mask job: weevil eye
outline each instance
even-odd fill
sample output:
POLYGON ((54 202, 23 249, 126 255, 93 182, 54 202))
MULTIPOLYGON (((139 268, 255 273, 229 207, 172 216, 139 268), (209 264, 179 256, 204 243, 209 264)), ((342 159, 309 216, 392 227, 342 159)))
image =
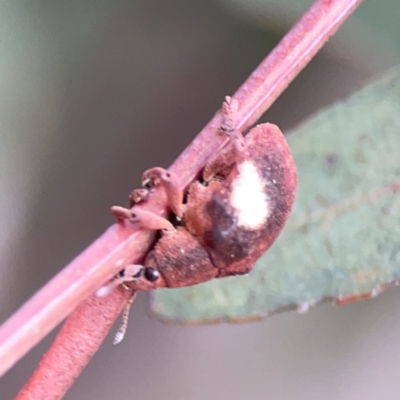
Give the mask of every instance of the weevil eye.
POLYGON ((144 276, 148 281, 153 282, 157 281, 160 277, 160 275, 159 271, 154 268, 150 267, 146 267, 144 272, 144 276))

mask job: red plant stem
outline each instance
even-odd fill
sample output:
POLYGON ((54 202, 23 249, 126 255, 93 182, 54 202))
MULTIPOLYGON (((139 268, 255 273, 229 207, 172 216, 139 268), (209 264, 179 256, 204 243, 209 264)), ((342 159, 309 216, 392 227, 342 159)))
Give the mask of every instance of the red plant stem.
POLYGON ((85 365, 76 361, 76 357, 83 358, 88 362, 100 346, 121 310, 130 295, 128 291, 120 289, 114 291, 107 298, 94 296, 79 305, 74 313, 73 312, 61 329, 50 349, 42 359, 38 367, 23 390, 18 395, 18 400, 59 399, 66 392, 73 382, 74 378, 78 377, 85 365), (49 386, 48 382, 56 382, 49 386), (84 342, 84 347, 80 346, 84 342), (93 313, 94 308, 97 312, 93 313))
MULTIPOLYGON (((245 130, 254 124, 259 118, 273 103, 315 55, 327 40, 332 36, 351 13, 361 4, 363 0, 317 0, 300 20, 285 36, 274 49, 260 64, 236 92, 232 97, 239 101, 239 107, 237 115, 237 128, 245 130)), ((171 169, 179 175, 183 186, 191 182, 198 172, 221 147, 221 142, 215 134, 220 124, 220 119, 218 114, 204 128, 172 165, 171 169)))
MULTIPOLYGON (((139 261, 147 251, 152 240, 149 232, 133 231, 115 224, 80 255, 12 316, 0 329, 0 375, 6 371, 20 358, 97 288, 127 264, 139 261)), ((318 0, 314 4, 233 96, 239 101, 237 128, 245 129, 252 125, 259 117, 274 101, 346 19, 362 0, 318 0)), ((224 140, 216 134, 220 123, 220 117, 218 113, 205 127, 170 168, 179 176, 181 186, 186 187, 194 178, 209 160, 224 144, 224 140)), ((76 318, 80 320, 76 330, 85 329, 85 319, 77 318, 75 314, 85 312, 88 319, 102 311, 98 307, 94 307, 92 299, 83 304, 69 319, 76 318)), ((165 196, 152 196, 146 207, 161 214, 165 211, 165 196)), ((74 340, 61 331, 62 338, 57 339, 57 346, 62 347, 63 342, 74 340)), ((74 362, 85 365, 92 354, 88 352, 74 362)), ((47 391, 51 385, 58 386, 54 380, 45 383, 47 391)), ((41 382, 31 381, 28 391, 41 382)), ((123 303, 124 299, 114 300, 123 303)), ((46 364, 43 360, 40 368, 46 364)), ((70 376, 71 382, 76 376, 70 376)), ((53 344, 52 352, 56 351, 53 344)))

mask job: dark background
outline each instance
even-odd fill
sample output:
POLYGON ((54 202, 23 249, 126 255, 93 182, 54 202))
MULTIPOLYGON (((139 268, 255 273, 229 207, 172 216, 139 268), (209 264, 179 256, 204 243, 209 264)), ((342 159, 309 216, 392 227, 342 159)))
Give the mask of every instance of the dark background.
MULTIPOLYGON (((124 204, 131 189, 137 186, 143 170, 155 165, 168 166, 216 111, 225 95, 233 93, 279 39, 307 8, 311 1, 245 0, 198 1, 192 0, 81 1, 55 2, 3 1, 0 6, 0 210, 2 223, 0 230, 0 321, 4 320, 114 221, 108 211, 111 204, 124 204)), ((338 309, 328 305, 321 306, 306 315, 287 313, 262 322, 239 326, 226 325, 197 327, 166 326, 145 316, 146 295, 140 295, 132 310, 128 334, 121 345, 113 346, 110 337, 67 395, 66 399, 253 399, 355 399, 398 399, 400 358, 398 334, 400 327, 400 293, 394 288, 376 299, 338 309)), ((263 118, 280 125, 285 131, 320 108, 351 93, 374 75, 400 62, 400 5, 398 0, 370 0, 362 6, 263 118)), ((0 380, 0 399, 12 399, 29 376, 53 338, 53 332, 0 380)))

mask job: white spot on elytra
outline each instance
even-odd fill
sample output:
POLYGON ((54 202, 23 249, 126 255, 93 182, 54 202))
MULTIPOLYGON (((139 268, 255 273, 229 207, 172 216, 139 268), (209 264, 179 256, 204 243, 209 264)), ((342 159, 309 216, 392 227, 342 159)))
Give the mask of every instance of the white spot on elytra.
POLYGON ((238 226, 249 229, 256 229, 262 226, 269 215, 269 206, 268 197, 264 191, 264 183, 257 169, 253 163, 249 161, 245 161, 237 166, 239 174, 232 183, 232 193, 230 199, 230 203, 238 211, 238 226))

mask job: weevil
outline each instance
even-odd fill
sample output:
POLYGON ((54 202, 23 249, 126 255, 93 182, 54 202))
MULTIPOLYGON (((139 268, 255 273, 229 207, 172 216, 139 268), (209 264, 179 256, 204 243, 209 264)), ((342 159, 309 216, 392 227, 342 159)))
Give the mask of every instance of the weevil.
POLYGON ((291 211, 294 200, 297 180, 295 164, 284 136, 276 125, 265 123, 256 126, 245 136, 234 128, 238 102, 227 96, 222 106, 223 120, 220 131, 231 138, 227 145, 204 169, 201 179, 194 181, 185 193, 179 186, 173 173, 160 167, 153 168, 144 172, 142 180, 143 188, 133 191, 130 197, 132 209, 113 206, 112 212, 120 220, 128 220, 145 228, 161 230, 161 236, 147 256, 143 265, 133 265, 126 267, 120 279, 136 290, 151 290, 163 287, 173 288, 192 285, 227 276, 247 274, 261 255, 270 247, 281 231, 291 211), (138 202, 146 201, 149 190, 157 190, 161 185, 165 188, 170 208, 181 223, 175 225, 169 220, 134 206, 138 202))
MULTIPOLYGON (((201 179, 194 181, 186 191, 182 190, 175 175, 171 171, 158 167, 145 171, 142 178, 142 188, 131 192, 129 208, 114 206, 112 212, 122 224, 125 220, 146 229, 159 230, 161 234, 142 265, 128 265, 112 283, 112 287, 121 283, 133 289, 146 291, 164 287, 173 288, 193 285, 218 278, 249 273, 256 261, 273 243, 283 228, 292 208, 295 196, 297 177, 295 164, 284 136, 276 125, 265 123, 255 126, 246 136, 234 129, 238 102, 227 96, 222 106, 222 122, 219 132, 229 137, 228 144, 204 168, 201 179), (164 187, 173 217, 167 219, 136 206, 148 199, 150 192, 164 187)), ((134 296, 123 314, 123 323, 113 343, 120 343, 126 330, 129 307, 134 296)))

